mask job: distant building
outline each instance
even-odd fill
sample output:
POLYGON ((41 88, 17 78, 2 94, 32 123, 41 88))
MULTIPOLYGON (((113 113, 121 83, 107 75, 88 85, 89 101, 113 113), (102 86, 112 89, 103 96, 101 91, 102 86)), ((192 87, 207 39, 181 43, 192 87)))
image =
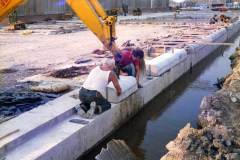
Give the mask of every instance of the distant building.
POLYGON ((231 8, 238 8, 239 10, 240 6, 240 0, 227 0, 227 6, 231 8))
MULTIPOLYGON (((26 4, 22 6, 17 9, 18 13, 19 16, 36 15, 40 15, 59 14, 63 14, 70 11, 71 10, 68 5, 67 5, 65 0, 29 0, 26 4)), ((99 0, 106 10, 108 10, 114 8, 120 8, 122 7, 122 3, 124 2, 128 4, 130 10, 133 9, 137 8, 146 9, 168 9, 169 5, 169 0, 99 0)))
POLYGON ((59 14, 67 13, 66 12, 70 11, 70 9, 68 5, 67 5, 65 0, 28 0, 26 4, 23 5, 17 9, 17 12, 19 16, 24 16, 41 15, 59 14))
MULTIPOLYGON (((188 5, 192 5, 193 6, 197 4, 208 4, 206 5, 211 6, 213 4, 226 4, 228 0, 185 0, 182 4, 188 5)), ((174 6, 179 5, 181 4, 175 2, 172 0, 170 0, 170 6, 174 6)), ((240 1, 240 0, 237 0, 239 1, 240 1)))

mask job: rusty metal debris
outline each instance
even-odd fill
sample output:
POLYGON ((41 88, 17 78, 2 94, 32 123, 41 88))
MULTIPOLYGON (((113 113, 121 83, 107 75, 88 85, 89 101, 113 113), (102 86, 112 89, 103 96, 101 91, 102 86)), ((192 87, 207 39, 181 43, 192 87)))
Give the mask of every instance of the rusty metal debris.
POLYGON ((91 67, 87 66, 83 66, 77 67, 73 66, 73 67, 68 68, 55 71, 54 71, 49 75, 56 78, 71 78, 87 74, 89 74, 91 67))

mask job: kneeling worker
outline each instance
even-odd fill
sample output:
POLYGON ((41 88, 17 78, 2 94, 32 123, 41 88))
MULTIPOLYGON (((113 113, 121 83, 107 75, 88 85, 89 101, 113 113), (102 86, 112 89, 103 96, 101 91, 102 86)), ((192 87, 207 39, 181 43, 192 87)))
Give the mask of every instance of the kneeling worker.
POLYGON ((106 93, 107 85, 111 82, 112 82, 116 90, 118 96, 122 93, 121 88, 119 84, 118 79, 116 75, 113 71, 113 70, 115 66, 115 61, 110 59, 104 59, 101 65, 96 67, 91 71, 83 85, 79 93, 79 97, 82 103, 80 106, 85 112, 85 113, 89 111, 90 109, 90 114, 93 114, 89 116, 91 116, 94 114, 99 114, 111 108, 111 105, 106 98, 106 93))
POLYGON ((139 89, 140 88, 142 88, 142 87, 139 81, 140 81, 140 75, 145 73, 145 67, 144 54, 143 50, 139 48, 133 49, 127 49, 127 48, 120 51, 115 54, 115 61, 117 62, 117 66, 118 66, 120 70, 120 74, 129 76, 133 76, 136 77, 139 89))

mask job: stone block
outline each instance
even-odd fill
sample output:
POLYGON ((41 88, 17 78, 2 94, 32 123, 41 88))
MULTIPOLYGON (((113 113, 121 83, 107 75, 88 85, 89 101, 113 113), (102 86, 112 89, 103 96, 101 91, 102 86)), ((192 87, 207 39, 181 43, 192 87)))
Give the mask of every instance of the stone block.
POLYGON ((164 73, 166 72, 187 58, 187 54, 186 50, 182 49, 176 49, 175 48, 174 53, 167 53, 163 54, 160 56, 151 60, 147 61, 146 60, 147 72, 149 74, 151 74, 151 76, 159 76, 164 73))
POLYGON ((118 103, 125 99, 130 95, 134 93, 138 88, 136 78, 131 76, 120 76, 119 83, 121 87, 122 91, 122 94, 119 96, 117 96, 116 91, 112 83, 109 84, 107 88, 107 98, 109 102, 114 103, 118 103))

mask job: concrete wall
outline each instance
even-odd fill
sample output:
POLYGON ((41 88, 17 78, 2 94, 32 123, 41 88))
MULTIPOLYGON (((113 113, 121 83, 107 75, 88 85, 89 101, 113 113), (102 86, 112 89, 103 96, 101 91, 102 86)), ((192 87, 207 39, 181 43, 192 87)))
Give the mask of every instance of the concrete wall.
POLYGON ((29 0, 26 4, 22 6, 17 9, 17 12, 19 16, 34 15, 39 15, 56 14, 61 14, 69 11, 70 9, 68 5, 66 4, 65 0, 29 0))
POLYGON ((164 9, 168 9, 169 4, 169 0, 100 0, 100 1, 106 9, 115 8, 121 8, 123 2, 127 4, 128 4, 129 8, 132 9, 137 8, 146 9, 157 8, 164 9))
MULTIPOLYGON (((195 3, 202 4, 208 4, 206 5, 211 6, 213 4, 226 4, 227 2, 227 0, 186 0, 181 4, 197 4, 195 3)), ((172 0, 170 0, 170 6, 175 7, 175 6, 179 6, 179 3, 177 3, 172 0)))
MULTIPOLYGON (((66 4, 65 0, 29 0, 26 4, 18 8, 17 11, 19 16, 38 15, 58 14, 62 14, 70 11, 70 7, 66 4)), ((167 9, 169 0, 98 0, 103 4, 104 8, 108 10, 114 8, 121 8, 123 2, 127 3, 129 5, 129 9, 137 8, 138 7, 143 9, 147 9, 156 8, 167 9)))

